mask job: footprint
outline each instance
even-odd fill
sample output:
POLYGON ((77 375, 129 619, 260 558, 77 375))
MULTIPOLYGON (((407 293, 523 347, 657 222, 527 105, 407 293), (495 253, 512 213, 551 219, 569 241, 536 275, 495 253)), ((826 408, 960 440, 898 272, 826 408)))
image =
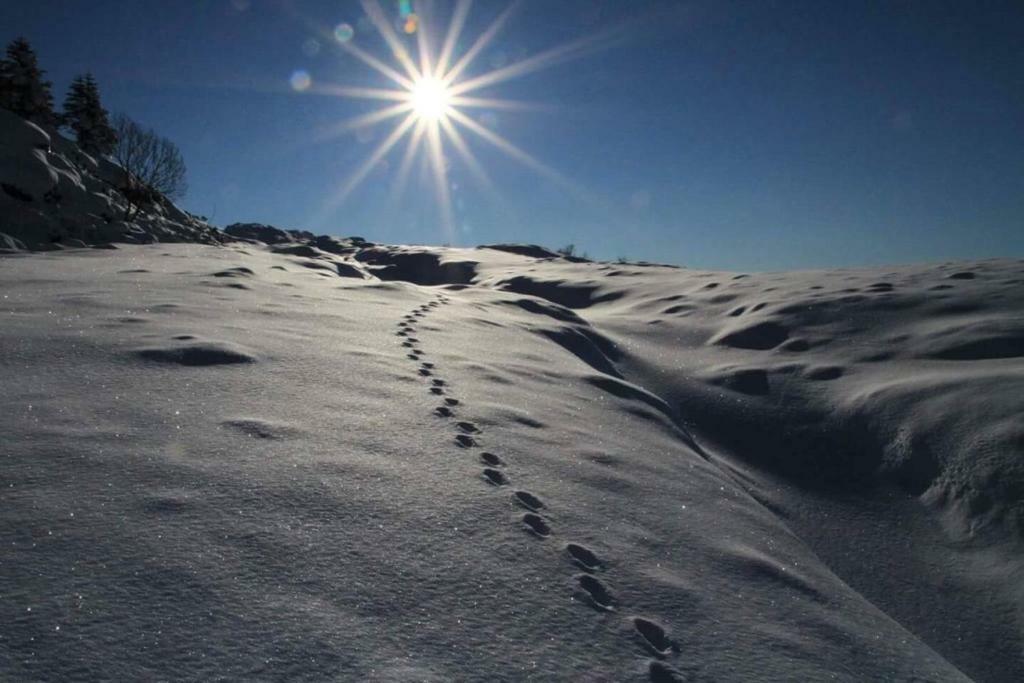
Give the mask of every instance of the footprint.
POLYGON ((505 474, 498 470, 489 468, 483 470, 482 475, 487 482, 495 486, 501 486, 509 484, 509 481, 505 474))
POLYGON ((597 555, 587 548, 581 545, 574 543, 570 543, 566 546, 566 550, 575 564, 587 571, 598 571, 604 569, 604 564, 597 555))
POLYGON ((461 421, 455 425, 462 431, 469 434, 478 434, 482 431, 476 427, 472 422, 461 421))
POLYGON ((583 574, 576 577, 579 587, 585 592, 593 606, 597 609, 603 611, 614 611, 614 604, 615 600, 602 581, 588 574, 583 574))
POLYGON ((407 358, 414 361, 419 360, 419 356, 416 355, 412 353, 408 353, 410 354, 407 354, 407 358))
POLYGON ((655 622, 642 617, 633 617, 633 625, 642 644, 657 657, 666 658, 675 652, 679 647, 668 637, 663 627, 655 622))
POLYGON ((526 491, 517 491, 512 495, 516 501, 524 507, 533 512, 537 512, 545 507, 542 501, 532 494, 526 491))
POLYGON ((446 382, 442 379, 433 379, 432 381, 432 385, 437 387, 441 387, 446 385, 446 382))
POLYGON ((528 531, 542 538, 548 538, 551 534, 551 529, 547 522, 541 517, 534 513, 527 513, 522 517, 522 521, 528 531))
POLYGON ((414 355, 418 356, 422 356, 424 353, 422 350, 416 349, 411 352, 414 355))
POLYGON ((453 411, 446 406, 440 406, 435 409, 434 413, 441 417, 453 417, 453 411))
POLYGON ((428 362, 423 362, 421 366, 428 369, 432 369, 435 367, 434 363, 428 362))
POLYGON ((482 462, 493 467, 498 467, 503 466, 503 462, 501 458, 494 454, 489 452, 481 452, 480 457, 482 462))
POLYGON ((460 404, 459 400, 454 398, 445 398, 445 403, 449 406, 455 406, 460 404))
POLYGON ((457 445, 463 448, 467 448, 474 447, 478 445, 476 441, 473 437, 464 434, 460 434, 455 437, 455 441, 457 445))
POLYGON ((401 345, 404 347, 408 348, 412 348, 414 345, 411 341, 405 340, 407 341, 403 341, 401 345))
POLYGON ((431 370, 424 368, 420 367, 418 371, 419 375, 424 376, 430 376, 433 374, 431 370))
POLYGON ((413 343, 419 343, 419 342, 418 338, 413 337, 409 337, 408 340, 409 341, 413 343))
POLYGON ((407 336, 408 332, 403 329, 396 332, 396 336, 407 336))
POLYGON ((682 683, 686 680, 680 672, 664 663, 659 661, 651 661, 648 670, 650 680, 654 683, 682 683))
POLYGON ((430 392, 435 395, 443 395, 444 392, 443 388, 435 386, 431 386, 433 387, 430 387, 430 392))

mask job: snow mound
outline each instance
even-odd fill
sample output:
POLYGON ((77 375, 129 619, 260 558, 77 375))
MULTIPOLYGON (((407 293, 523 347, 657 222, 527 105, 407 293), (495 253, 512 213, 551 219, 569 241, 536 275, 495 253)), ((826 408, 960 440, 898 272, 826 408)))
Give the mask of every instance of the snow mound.
POLYGON ((187 366, 206 366, 256 362, 257 358, 252 354, 235 345, 221 342, 197 342, 185 344, 140 349, 135 352, 141 359, 187 366))

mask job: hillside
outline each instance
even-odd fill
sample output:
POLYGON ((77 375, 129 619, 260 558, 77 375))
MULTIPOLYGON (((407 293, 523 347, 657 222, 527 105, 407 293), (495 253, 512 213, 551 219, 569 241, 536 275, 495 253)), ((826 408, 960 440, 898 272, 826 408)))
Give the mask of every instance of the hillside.
POLYGON ((163 197, 142 207, 138 213, 129 217, 126 210, 129 205, 121 189, 124 185, 124 171, 110 160, 91 156, 53 129, 48 131, 0 107, 0 251, 51 250, 69 247, 94 246, 108 247, 113 243, 191 242, 216 243, 224 241, 223 233, 181 209, 163 197))

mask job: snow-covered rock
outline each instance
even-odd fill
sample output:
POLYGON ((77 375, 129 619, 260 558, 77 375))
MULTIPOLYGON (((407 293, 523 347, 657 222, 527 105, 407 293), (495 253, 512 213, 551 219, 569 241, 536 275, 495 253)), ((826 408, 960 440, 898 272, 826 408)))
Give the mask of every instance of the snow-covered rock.
POLYGON ((224 230, 227 234, 240 239, 256 240, 271 245, 292 242, 296 239, 290 232, 273 226, 256 223, 235 223, 226 226, 224 230))
POLYGON ((220 231, 195 218, 164 198, 144 208, 128 222, 120 220, 126 216, 127 202, 118 188, 123 185, 124 171, 109 159, 91 157, 54 130, 47 131, 9 111, 0 109, 0 231, 16 239, 27 249, 47 249, 77 243, 94 244, 119 241, 138 242, 173 241, 220 243, 227 239, 220 231))
POLYGON ((0 109, 0 188, 8 201, 12 199, 22 202, 40 201, 56 187, 58 180, 58 172, 47 162, 50 146, 50 136, 38 126, 4 109, 0 109))

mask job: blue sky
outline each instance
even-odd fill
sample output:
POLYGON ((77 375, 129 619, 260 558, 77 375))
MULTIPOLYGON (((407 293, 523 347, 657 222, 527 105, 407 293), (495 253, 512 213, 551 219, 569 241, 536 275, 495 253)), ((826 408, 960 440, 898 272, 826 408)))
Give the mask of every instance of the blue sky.
MULTIPOLYGON (((397 198, 393 183, 406 145, 401 141, 337 209, 324 207, 400 119, 325 139, 326 128, 389 103, 316 94, 317 88, 344 85, 384 88, 396 86, 331 40, 330 31, 343 21, 354 28, 353 44, 392 64, 389 51, 356 1, 217 0, 166 2, 11 0, 0 5, 0 40, 26 35, 54 83, 58 102, 73 75, 88 69, 96 75, 106 105, 158 130, 179 144, 188 165, 190 190, 182 205, 220 225, 248 220, 393 243, 460 244, 535 242, 557 247, 571 242, 594 257, 644 259, 708 268, 768 270, 1024 255, 1024 6, 1017 2, 878 1, 751 2, 660 0, 525 0, 465 73, 468 78, 593 35, 586 53, 473 94, 542 104, 529 112, 480 108, 461 110, 579 187, 576 192, 530 169, 465 128, 462 133, 497 192, 484 192, 458 154, 446 146, 446 183, 451 195, 452 227, 442 225, 430 173, 414 164, 407 192, 397 198), (297 93, 288 80, 299 69, 309 73, 313 87, 297 93)), ((509 3, 481 0, 473 4, 455 53, 466 50, 509 3)), ((455 3, 436 0, 432 6, 411 0, 436 44, 442 37, 455 3)), ((379 0, 389 17, 398 22, 399 2, 379 0)))

